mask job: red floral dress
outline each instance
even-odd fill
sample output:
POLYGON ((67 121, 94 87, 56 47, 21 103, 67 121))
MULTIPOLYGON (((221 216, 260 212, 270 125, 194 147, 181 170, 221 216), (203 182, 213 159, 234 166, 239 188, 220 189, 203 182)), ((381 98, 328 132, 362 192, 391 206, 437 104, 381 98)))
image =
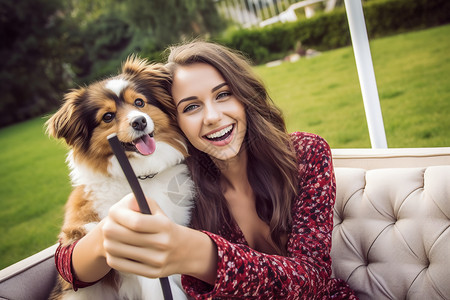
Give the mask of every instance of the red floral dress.
POLYGON ((225 298, 268 299, 357 299, 350 287, 342 280, 331 278, 331 259, 330 254, 333 223, 333 207, 335 199, 335 181, 330 148, 324 139, 314 134, 296 132, 291 134, 299 163, 299 173, 303 174, 299 186, 298 195, 293 202, 292 209, 293 219, 292 230, 288 234, 287 257, 265 254, 254 250, 249 247, 242 233, 236 223, 233 230, 228 230, 224 227, 217 235, 205 232, 217 244, 218 254, 217 276, 214 286, 208 284, 193 277, 187 276, 182 277, 183 286, 189 295, 197 299, 225 298))

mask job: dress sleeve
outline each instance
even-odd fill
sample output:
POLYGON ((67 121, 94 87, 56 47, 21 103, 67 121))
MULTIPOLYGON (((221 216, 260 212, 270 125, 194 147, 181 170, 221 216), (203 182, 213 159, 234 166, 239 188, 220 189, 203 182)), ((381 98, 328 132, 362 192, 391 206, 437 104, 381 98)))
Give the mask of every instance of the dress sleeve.
POLYGON ((73 243, 66 246, 64 246, 60 243, 55 253, 55 264, 58 272, 64 280, 71 284, 74 291, 78 291, 78 288, 82 288, 90 286, 97 282, 88 283, 90 282, 85 282, 78 280, 74 271, 72 267, 72 256, 74 248, 78 241, 78 240, 73 243))
POLYGON ((292 138, 299 163, 299 172, 301 176, 297 194, 292 206, 293 222, 291 231, 288 236, 287 250, 288 256, 269 255, 256 251, 245 245, 232 243, 220 236, 206 232, 217 246, 218 254, 217 276, 214 287, 192 277, 183 276, 183 285, 189 295, 197 299, 206 299, 214 297, 239 298, 254 298, 267 299, 271 298, 284 299, 318 299, 328 298, 329 293, 328 289, 331 272, 331 261, 330 256, 333 213, 332 209, 335 201, 335 180, 332 165, 330 148, 324 140, 316 135, 300 133, 293 133, 292 138))

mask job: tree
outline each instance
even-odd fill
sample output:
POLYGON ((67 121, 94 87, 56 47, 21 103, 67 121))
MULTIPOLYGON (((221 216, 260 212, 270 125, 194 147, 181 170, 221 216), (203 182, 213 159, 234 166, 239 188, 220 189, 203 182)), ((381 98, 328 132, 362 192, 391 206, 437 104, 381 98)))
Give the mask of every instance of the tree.
POLYGON ((0 127, 46 113, 58 106, 63 93, 72 86, 83 84, 116 72, 119 68, 122 61, 131 53, 137 53, 153 60, 170 44, 183 39, 213 34, 223 28, 224 24, 218 14, 213 0, 127 0, 0 0, 0 78, 0 127))
POLYGON ((85 24, 78 32, 73 34, 72 41, 74 48, 78 49, 70 61, 73 72, 77 75, 75 80, 79 84, 92 82, 100 77, 104 77, 110 75, 118 70, 120 66, 120 62, 127 54, 122 54, 129 44, 133 37, 134 33, 127 21, 109 12, 99 16, 97 19, 85 24))
POLYGON ((65 88, 67 81, 67 73, 64 66, 64 53, 59 45, 65 42, 64 28, 62 20, 63 6, 60 0, 28 0, 14 1, 0 0, 0 7, 0 57, 0 92, 2 96, 0 102, 0 127, 30 118, 47 111, 49 107, 57 105, 59 96, 58 91, 65 88))
POLYGON ((129 0, 127 3, 127 13, 129 21, 141 30, 153 37, 156 48, 163 48, 169 44, 176 42, 183 38, 192 38, 216 33, 223 29, 225 24, 223 20, 219 17, 215 4, 212 0, 155 0, 151 1, 141 0, 129 0))

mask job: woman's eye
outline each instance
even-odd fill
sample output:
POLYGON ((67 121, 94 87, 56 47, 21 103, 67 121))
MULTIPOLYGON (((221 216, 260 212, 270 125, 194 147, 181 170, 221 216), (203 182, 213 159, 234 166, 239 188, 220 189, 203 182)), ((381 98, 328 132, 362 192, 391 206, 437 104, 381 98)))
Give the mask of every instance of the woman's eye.
POLYGON ((217 96, 217 99, 221 99, 231 96, 231 92, 225 91, 224 92, 220 92, 217 96))
POLYGON ((139 98, 136 98, 134 102, 135 106, 140 107, 144 107, 145 103, 143 99, 139 98))
POLYGON ((193 104, 189 104, 191 105, 187 105, 183 110, 183 113, 188 112, 198 107, 198 105, 193 104))
POLYGON ((108 112, 104 114, 102 118, 103 121, 107 123, 111 122, 114 119, 115 115, 115 114, 111 112, 108 112))

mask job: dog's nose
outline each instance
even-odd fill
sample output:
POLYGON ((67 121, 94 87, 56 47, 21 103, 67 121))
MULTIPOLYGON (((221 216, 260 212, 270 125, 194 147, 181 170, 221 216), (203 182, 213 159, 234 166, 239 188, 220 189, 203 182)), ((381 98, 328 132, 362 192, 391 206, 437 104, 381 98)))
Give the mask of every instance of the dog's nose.
POLYGON ((145 117, 144 116, 140 116, 131 120, 131 124, 132 128, 139 131, 143 131, 147 126, 147 122, 145 117))

